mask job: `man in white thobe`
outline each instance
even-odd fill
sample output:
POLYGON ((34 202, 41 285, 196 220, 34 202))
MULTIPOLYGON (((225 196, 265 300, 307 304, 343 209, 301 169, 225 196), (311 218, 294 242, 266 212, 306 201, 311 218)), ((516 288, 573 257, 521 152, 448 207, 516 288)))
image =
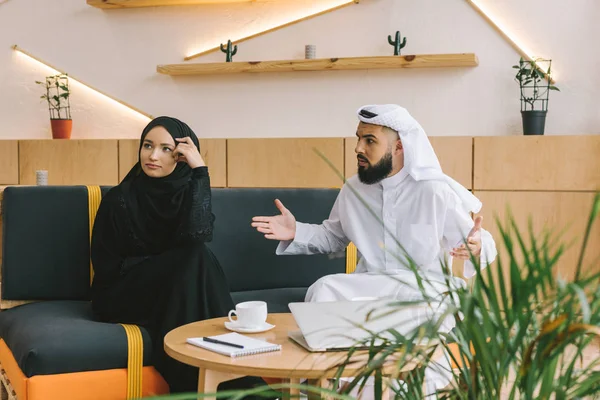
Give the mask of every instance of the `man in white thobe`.
MULTIPOLYGON (((329 218, 319 225, 297 222, 291 212, 278 200, 274 201, 281 214, 273 217, 254 217, 252 225, 268 239, 280 241, 276 253, 281 255, 331 253, 342 251, 352 241, 357 248, 359 261, 355 273, 327 275, 316 282, 307 291, 306 301, 329 301, 387 297, 399 300, 413 301, 422 298, 414 271, 409 267, 408 258, 412 260, 417 271, 425 280, 425 292, 434 298, 447 289, 442 263, 451 264, 452 257, 465 260, 464 275, 467 279, 475 274, 475 267, 469 259, 471 254, 479 258, 482 267, 494 260, 497 254, 493 237, 481 227, 481 217, 473 221, 469 212, 477 213, 481 207, 480 201, 461 185, 443 173, 434 151, 423 129, 407 110, 397 105, 362 106, 357 112, 360 122, 358 126, 356 151, 358 164, 358 174, 348 179, 342 188, 331 211, 329 218)), ((464 284, 464 280, 452 276, 451 281, 458 285, 464 284)), ((449 318, 442 330, 452 329, 452 322, 449 318)))

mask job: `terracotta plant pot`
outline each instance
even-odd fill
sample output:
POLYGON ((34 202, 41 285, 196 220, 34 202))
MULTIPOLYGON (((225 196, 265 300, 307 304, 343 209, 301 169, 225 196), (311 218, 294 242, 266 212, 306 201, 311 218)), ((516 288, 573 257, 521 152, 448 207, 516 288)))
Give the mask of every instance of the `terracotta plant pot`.
POLYGON ((70 139, 71 135, 72 127, 72 119, 51 119, 51 123, 52 133, 53 139, 70 139))

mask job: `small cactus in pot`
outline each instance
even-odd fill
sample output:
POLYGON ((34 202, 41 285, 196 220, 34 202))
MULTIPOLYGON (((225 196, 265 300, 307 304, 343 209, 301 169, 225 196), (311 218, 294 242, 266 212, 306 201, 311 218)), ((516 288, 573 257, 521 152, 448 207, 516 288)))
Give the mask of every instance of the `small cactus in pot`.
POLYGON ((392 40, 392 39, 391 35, 388 35, 388 41, 390 45, 394 46, 394 55, 397 56, 401 54, 401 49, 405 47, 407 40, 405 36, 401 41, 401 36, 400 31, 397 31, 395 35, 395 40, 392 40))
POLYGON ((220 46, 221 51, 226 54, 226 62, 232 62, 232 59, 235 54, 236 56, 237 50, 237 45, 232 45, 232 44, 231 40, 228 40, 226 48, 223 43, 220 46))

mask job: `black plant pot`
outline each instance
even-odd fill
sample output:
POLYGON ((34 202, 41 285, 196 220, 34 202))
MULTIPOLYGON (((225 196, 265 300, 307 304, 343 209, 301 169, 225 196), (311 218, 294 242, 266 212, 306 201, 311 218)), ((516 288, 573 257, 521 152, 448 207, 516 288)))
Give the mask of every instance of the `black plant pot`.
POLYGON ((531 111, 521 111, 522 116, 522 120, 523 130, 524 135, 544 135, 545 123, 547 111, 533 110, 531 111))

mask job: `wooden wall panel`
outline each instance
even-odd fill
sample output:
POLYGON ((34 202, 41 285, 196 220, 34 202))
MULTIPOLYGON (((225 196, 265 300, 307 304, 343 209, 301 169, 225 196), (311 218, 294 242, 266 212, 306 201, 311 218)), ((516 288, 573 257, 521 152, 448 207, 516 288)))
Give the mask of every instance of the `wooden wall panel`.
MULTIPOLYGON (((3 235, 2 216, 2 211, 3 193, 6 186, 0 186, 0 266, 2 265, 2 261, 3 243, 3 235)), ((2 270, 0 267, 0 283, 1 281, 1 274, 2 270)))
POLYGON ((473 137, 444 137, 436 136, 434 137, 429 137, 431 143, 438 158, 444 173, 451 177, 468 189, 472 189, 473 137))
POLYGON ((53 185, 115 185, 118 181, 118 149, 117 140, 29 140, 19 141, 20 173, 20 185, 32 185, 36 183, 35 170, 48 170, 48 184, 53 185))
POLYGON ((357 137, 351 138, 344 138, 344 175, 346 179, 347 179, 357 174, 357 157, 355 150, 357 142, 357 137))
POLYGON ((123 179, 138 160, 139 139, 123 139, 118 141, 118 163, 119 175, 118 179, 120 183, 123 179))
POLYGON ((315 153, 314 149, 318 149, 335 167, 342 175, 344 170, 344 138, 315 138, 295 139, 232 139, 227 141, 227 153, 228 187, 296 187, 301 188, 322 187, 326 188, 341 187, 343 182, 326 162, 315 153))
POLYGON ((10 141, 2 140, 0 143, 0 184, 4 185, 17 184, 19 183, 18 141, 10 141))
POLYGON ((211 179, 211 187, 227 187, 227 141, 224 139, 199 139, 201 154, 207 166, 208 166, 211 179))
MULTIPOLYGON (((445 173, 460 183, 468 189, 472 189, 472 169, 473 141, 473 137, 429 137, 431 143, 445 173)), ((357 170, 356 154, 354 150, 356 145, 356 138, 345 138, 345 176, 348 178, 356 174, 357 170)))
MULTIPOLYGON (((531 216, 534 233, 539 241, 541 233, 545 227, 557 234, 564 231, 561 243, 571 244, 559 262, 558 271, 564 278, 572 278, 574 274, 594 196, 594 193, 578 192, 516 192, 494 191, 476 191, 475 193, 483 202, 482 214, 484 218, 483 227, 492 233, 503 260, 507 261, 505 249, 495 219, 495 215, 499 218, 502 224, 506 226, 507 210, 508 205, 522 235, 528 235, 528 220, 531 216)), ((593 228, 589 241, 584 264, 589 272, 600 272, 600 266, 598 262, 600 255, 600 219, 598 219, 593 228), (595 265, 591 262, 596 259, 595 265)), ((503 267, 506 275, 508 277, 508 267, 503 267)))
POLYGON ((476 190, 528 190, 583 191, 600 190, 600 135, 574 135, 572 136, 520 136, 498 137, 476 137, 474 143, 474 184, 476 190))
MULTIPOLYGON (((226 187, 226 139, 200 139, 200 144, 201 154, 209 169, 212 187, 226 187)), ((126 140, 119 140, 119 182, 123 179, 138 159, 139 140, 135 139, 128 139, 126 140)))

